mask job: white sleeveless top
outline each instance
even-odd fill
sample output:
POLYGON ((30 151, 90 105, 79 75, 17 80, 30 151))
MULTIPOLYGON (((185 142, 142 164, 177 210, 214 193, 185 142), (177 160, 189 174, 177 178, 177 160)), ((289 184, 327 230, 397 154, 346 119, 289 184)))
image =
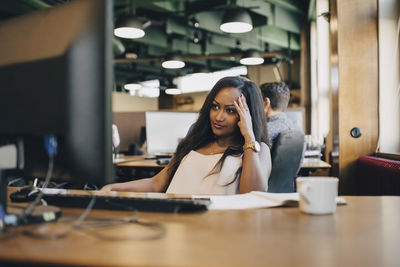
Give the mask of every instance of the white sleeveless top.
POLYGON ((183 158, 166 192, 166 193, 183 194, 197 194, 218 195, 239 194, 239 179, 235 179, 235 175, 238 168, 242 166, 242 157, 227 156, 220 172, 209 175, 217 163, 221 158, 223 154, 205 155, 192 150, 183 158))

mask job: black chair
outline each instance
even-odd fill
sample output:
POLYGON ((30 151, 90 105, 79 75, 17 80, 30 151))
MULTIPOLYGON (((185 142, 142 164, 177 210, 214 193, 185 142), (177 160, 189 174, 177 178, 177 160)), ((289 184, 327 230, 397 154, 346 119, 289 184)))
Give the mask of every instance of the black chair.
POLYGON ((305 147, 305 136, 300 130, 291 130, 289 131, 280 133, 272 147, 271 152, 272 168, 269 180, 268 188, 268 192, 275 193, 284 193, 295 192, 295 179, 297 174, 300 169, 305 147))

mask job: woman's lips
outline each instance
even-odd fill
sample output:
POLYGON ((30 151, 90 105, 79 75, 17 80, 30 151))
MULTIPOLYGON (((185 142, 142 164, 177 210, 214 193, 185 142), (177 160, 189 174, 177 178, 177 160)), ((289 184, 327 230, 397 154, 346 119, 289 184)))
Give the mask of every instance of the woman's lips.
POLYGON ((222 129, 224 126, 217 123, 213 123, 214 127, 217 129, 222 129))

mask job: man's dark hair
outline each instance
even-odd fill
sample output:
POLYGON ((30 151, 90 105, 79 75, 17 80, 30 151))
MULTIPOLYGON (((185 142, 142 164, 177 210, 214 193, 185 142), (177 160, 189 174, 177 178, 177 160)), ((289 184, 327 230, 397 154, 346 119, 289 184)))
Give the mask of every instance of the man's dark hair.
POLYGON ((267 96, 269 98, 271 107, 274 111, 275 110, 285 111, 288 105, 290 96, 290 91, 287 85, 283 82, 276 82, 272 83, 265 83, 260 86, 260 87, 264 100, 267 96))

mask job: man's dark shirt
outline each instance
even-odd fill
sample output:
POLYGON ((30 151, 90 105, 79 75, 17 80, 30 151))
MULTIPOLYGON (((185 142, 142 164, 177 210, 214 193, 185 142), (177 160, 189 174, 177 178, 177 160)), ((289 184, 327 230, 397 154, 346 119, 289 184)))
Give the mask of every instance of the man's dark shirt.
POLYGON ((267 119, 268 142, 268 146, 271 148, 279 134, 286 131, 294 129, 298 129, 298 127, 288 119, 286 113, 282 112, 279 113, 271 116, 267 119))

